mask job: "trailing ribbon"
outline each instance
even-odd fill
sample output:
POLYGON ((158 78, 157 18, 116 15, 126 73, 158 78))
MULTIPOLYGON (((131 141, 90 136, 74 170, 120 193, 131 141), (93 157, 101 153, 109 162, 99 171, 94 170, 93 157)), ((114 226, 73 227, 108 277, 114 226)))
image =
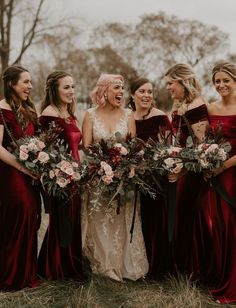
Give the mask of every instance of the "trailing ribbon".
POLYGON ((230 196, 228 194, 219 182, 217 178, 218 177, 215 177, 210 179, 210 184, 219 195, 223 198, 225 202, 232 206, 232 207, 236 209, 236 201, 230 196))
POLYGON ((58 225, 59 239, 59 243, 61 247, 65 247, 72 242, 72 230, 71 223, 69 215, 69 209, 70 205, 67 202, 60 199, 57 199, 58 215, 58 225))
POLYGON ((132 243, 133 235, 135 220, 136 213, 137 203, 137 195, 138 197, 137 186, 135 189, 135 194, 134 205, 133 214, 131 226, 130 231, 130 243, 132 243))
POLYGON ((174 232, 176 216, 176 182, 169 182, 167 186, 167 207, 168 225, 168 237, 170 244, 172 241, 174 232))

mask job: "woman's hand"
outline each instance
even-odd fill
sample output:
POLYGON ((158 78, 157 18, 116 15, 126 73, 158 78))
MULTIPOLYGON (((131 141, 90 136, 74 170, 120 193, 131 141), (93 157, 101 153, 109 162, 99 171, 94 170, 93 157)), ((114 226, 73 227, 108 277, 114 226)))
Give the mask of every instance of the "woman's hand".
POLYGON ((212 170, 213 177, 214 176, 216 176, 220 174, 226 170, 227 168, 224 164, 222 167, 215 169, 212 170))
POLYGON ((181 171, 177 173, 168 173, 168 178, 169 182, 174 182, 178 181, 179 177, 180 179, 185 173, 186 175, 187 170, 184 168, 182 169, 181 170, 181 171))
POLYGON ((29 176, 35 180, 39 180, 39 177, 33 174, 26 168, 22 166, 20 166, 19 171, 20 171, 25 174, 29 176))

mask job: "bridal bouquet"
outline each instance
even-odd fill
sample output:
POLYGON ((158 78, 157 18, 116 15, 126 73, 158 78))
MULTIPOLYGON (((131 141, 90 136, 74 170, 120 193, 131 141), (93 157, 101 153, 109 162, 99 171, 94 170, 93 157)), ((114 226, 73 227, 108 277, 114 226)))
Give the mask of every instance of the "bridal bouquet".
POLYGON ((143 192, 148 193, 152 196, 155 196, 150 186, 146 184, 144 176, 147 166, 144 157, 144 145, 142 140, 135 138, 130 138, 128 135, 127 140, 123 141, 120 134, 116 133, 115 139, 103 140, 95 143, 85 150, 86 157, 83 163, 85 170, 86 168, 85 190, 92 191, 96 191, 96 193, 99 198, 92 200, 95 208, 100 206, 98 199, 101 198, 107 200, 108 207, 114 199, 119 200, 129 197, 133 198, 136 187, 139 187, 143 192))

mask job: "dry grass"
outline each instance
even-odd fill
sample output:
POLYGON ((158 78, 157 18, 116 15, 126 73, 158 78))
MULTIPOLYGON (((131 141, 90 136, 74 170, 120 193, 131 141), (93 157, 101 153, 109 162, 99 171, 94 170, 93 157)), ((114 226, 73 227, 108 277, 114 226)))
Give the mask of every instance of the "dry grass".
POLYGON ((126 281, 122 283, 116 282, 108 279, 93 275, 88 283, 80 285, 72 281, 54 282, 44 282, 38 288, 32 289, 26 289, 21 291, 8 293, 0 293, 0 307, 14 308, 17 307, 32 307, 36 308, 41 307, 60 307, 73 308, 77 307, 82 308, 88 307, 95 308, 125 307, 130 308, 152 307, 171 308, 175 307, 182 308, 187 308, 192 307, 196 308, 203 307, 224 307, 213 302, 206 292, 200 290, 183 278, 177 281, 175 278, 168 278, 161 283, 140 281, 136 282, 126 281))
MULTIPOLYGON (((114 281, 94 275, 92 275, 87 283, 83 284, 79 284, 71 280, 48 282, 44 282, 38 287, 34 289, 26 289, 16 292, 0 292, 0 308, 27 308, 31 307, 36 308, 58 307, 69 308, 119 308, 123 307, 128 308, 151 308, 155 307, 166 308, 199 308, 230 307, 236 307, 231 305, 224 306, 213 302, 206 290, 202 290, 198 288, 188 280, 182 277, 178 280, 172 277, 168 277, 164 280, 160 282, 140 281, 134 282, 126 280, 122 283, 114 281)), ((44 215, 43 222, 39 234, 39 242, 41 242, 47 227, 47 216, 44 215)))

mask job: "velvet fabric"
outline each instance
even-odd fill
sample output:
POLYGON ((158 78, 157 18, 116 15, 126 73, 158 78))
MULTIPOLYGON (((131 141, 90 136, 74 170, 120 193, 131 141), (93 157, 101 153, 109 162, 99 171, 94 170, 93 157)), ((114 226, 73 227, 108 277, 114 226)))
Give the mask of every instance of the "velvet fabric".
MULTIPOLYGON (((64 247, 60 246, 59 232, 60 216, 62 201, 55 197, 51 197, 51 212, 49 215, 49 225, 39 254, 38 267, 38 272, 40 276, 53 280, 68 278, 72 278, 79 281, 83 281, 84 277, 82 266, 82 253, 81 230, 81 221, 80 217, 81 207, 81 200, 79 195, 73 193, 70 199, 64 202, 68 209, 68 216, 70 220, 71 230, 71 242, 64 247)), ((78 145, 81 140, 82 136, 79 128, 78 128, 76 120, 71 117, 66 120, 57 117, 47 116, 42 116, 39 118, 42 129, 48 129, 50 122, 54 121, 56 125, 57 125, 63 129, 59 137, 65 141, 75 160, 79 161, 78 145)))
MULTIPOLYGON (((233 206, 229 204, 217 193, 215 189, 204 181, 201 186, 199 197, 197 201, 197 213, 194 225, 194 245, 192 269, 193 277, 199 280, 209 286, 212 294, 216 299, 222 303, 236 302, 236 210, 233 206)), ((231 145, 231 156, 236 155, 236 115, 222 116, 221 115, 210 116, 210 122, 212 127, 216 127, 220 124, 223 128, 223 135, 226 141, 229 141, 231 145)), ((218 183, 224 190, 236 203, 236 191, 235 187, 236 179, 236 167, 234 166, 226 170, 215 178, 218 183)))
MULTIPOLYGON (((198 198, 200 186, 203 181, 203 175, 192 172, 188 172, 179 179, 178 178, 176 190, 176 217, 174 237, 172 245, 173 269, 173 274, 179 275, 179 273, 184 274, 191 275, 191 266, 193 234, 193 224, 196 211, 196 198, 198 198)), ((187 126, 186 121, 184 118, 176 113, 172 114, 172 125, 174 134, 179 140, 180 145, 184 147, 187 139, 191 134, 187 126)), ((185 117, 190 125, 203 121, 209 121, 206 105, 200 105, 200 106, 190 110, 185 113, 185 117)))
MULTIPOLYGON (((168 183, 166 178, 161 180, 161 183, 163 190, 162 194, 156 190, 156 198, 152 199, 149 195, 140 193, 141 209, 141 214, 142 230, 144 238, 149 266, 147 277, 151 279, 160 279, 161 276, 167 272, 169 259, 168 256, 169 246, 168 242, 167 223, 167 215, 166 200, 164 196, 168 183)), ((160 135, 167 131, 171 132, 171 126, 168 117, 165 115, 158 115, 142 120, 136 120, 136 126, 137 136, 146 142, 150 138, 158 142, 160 135)), ((153 182, 152 185, 156 185, 153 182)))
MULTIPOLYGON (((37 209, 40 198, 35 186, 32 185, 32 179, 16 169, 0 161, 0 290, 17 290, 26 287, 34 287, 38 285, 37 272, 37 209)), ((8 128, 13 136, 16 140, 22 137, 33 135, 35 130, 34 125, 30 122, 25 129, 22 129, 14 114, 11 110, 2 109, 2 113, 8 128)), ((9 149, 12 142, 5 128, 2 145, 9 149)), ((4 125, 1 113, 0 115, 0 125, 4 125)))

